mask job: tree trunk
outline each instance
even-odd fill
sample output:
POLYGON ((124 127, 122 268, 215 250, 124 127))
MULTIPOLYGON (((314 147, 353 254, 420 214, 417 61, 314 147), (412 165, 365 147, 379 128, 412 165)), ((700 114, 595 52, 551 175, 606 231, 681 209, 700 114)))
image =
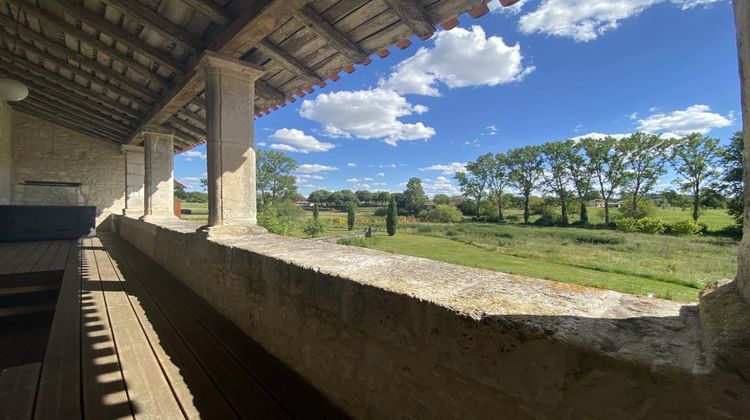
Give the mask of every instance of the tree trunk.
POLYGON ((588 224, 589 222, 587 208, 586 204, 583 198, 581 199, 580 208, 580 222, 583 224, 588 224))
POLYGON ((608 199, 604 199, 604 211, 605 225, 608 227, 610 223, 609 206, 609 199, 607 198, 608 199))
POLYGON ((529 207, 530 193, 524 195, 524 200, 525 198, 524 205, 524 216, 523 214, 524 220, 524 224, 528 225, 529 223, 530 212, 529 207))
POLYGON ((568 221, 567 208, 565 196, 566 195, 562 194, 560 195, 561 203, 561 215, 560 224, 564 226, 566 226, 570 223, 568 221))
POLYGON ((498 222, 502 222, 504 219, 502 205, 502 198, 501 198, 499 199, 498 200, 498 222))
POLYGON ((694 189, 693 194, 693 215, 692 213, 693 220, 697 222, 697 221, 699 217, 700 197, 700 193, 699 189, 694 189))

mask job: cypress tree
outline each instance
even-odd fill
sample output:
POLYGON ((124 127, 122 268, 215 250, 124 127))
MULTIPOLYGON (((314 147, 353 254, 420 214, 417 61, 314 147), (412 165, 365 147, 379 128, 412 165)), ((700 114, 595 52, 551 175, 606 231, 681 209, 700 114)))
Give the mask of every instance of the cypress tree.
POLYGON ((353 230, 355 223, 355 207, 354 205, 350 205, 348 206, 347 217, 347 222, 348 230, 351 231, 353 230))
POLYGON ((389 204, 388 209, 386 220, 386 226, 388 235, 391 236, 395 235, 396 231, 397 223, 397 207, 395 197, 391 196, 389 204))
POLYGON ((319 219, 319 213, 318 204, 316 203, 314 204, 313 213, 313 220, 315 220, 317 222, 319 219))

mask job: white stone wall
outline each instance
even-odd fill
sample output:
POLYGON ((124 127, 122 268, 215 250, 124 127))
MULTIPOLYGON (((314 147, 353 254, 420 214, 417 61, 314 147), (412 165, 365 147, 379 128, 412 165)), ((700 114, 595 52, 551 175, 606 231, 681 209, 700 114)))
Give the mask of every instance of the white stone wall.
POLYGON ((12 111, 12 154, 13 164, 11 180, 13 204, 40 205, 91 205, 97 207, 97 225, 101 224, 111 213, 121 213, 125 205, 125 157, 119 146, 101 141, 24 113, 12 111), (81 183, 81 187, 46 187, 22 185, 26 181, 43 181, 76 182, 81 183))
POLYGON ((122 148, 126 161, 126 165, 125 172, 127 188, 127 194, 124 214, 135 216, 142 216, 144 213, 144 179, 145 175, 144 152, 143 147, 127 145, 122 148))
POLYGON ((11 133, 11 109, 6 102, 0 101, 0 205, 5 204, 10 204, 11 200, 11 174, 12 160, 11 133))

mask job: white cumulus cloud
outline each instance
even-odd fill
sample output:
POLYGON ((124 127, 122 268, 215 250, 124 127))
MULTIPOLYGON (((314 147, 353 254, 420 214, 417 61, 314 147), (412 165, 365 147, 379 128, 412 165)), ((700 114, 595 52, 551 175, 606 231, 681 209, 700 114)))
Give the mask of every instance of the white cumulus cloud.
POLYGON ((533 66, 524 65, 520 44, 508 46, 501 37, 496 36, 486 37, 484 30, 479 26, 473 26, 470 30, 459 28, 449 31, 439 32, 435 38, 434 48, 420 48, 415 55, 399 63, 388 78, 380 82, 382 88, 394 90, 401 94, 418 94, 432 96, 439 96, 438 83, 443 83, 450 88, 458 88, 476 86, 494 86, 519 81, 534 70, 533 66))
POLYGON ((731 113, 726 116, 712 112, 709 106, 697 104, 689 107, 683 110, 677 110, 670 113, 659 113, 651 115, 643 119, 638 120, 638 129, 642 131, 658 133, 663 132, 667 132, 671 134, 684 135, 695 132, 706 134, 715 128, 720 128, 729 126, 733 124, 733 116, 731 113))
POLYGON ((520 28, 523 33, 541 33, 559 37, 568 37, 580 42, 587 42, 595 39, 609 30, 615 29, 619 26, 621 21, 638 15, 653 5, 669 1, 684 10, 690 9, 698 6, 706 6, 721 0, 544 0, 535 11, 524 14, 520 19, 520 28))
POLYGON ((296 171, 300 173, 307 174, 337 170, 338 168, 332 166, 328 166, 319 164, 303 164, 298 167, 296 171))
POLYGON ((444 175, 452 175, 458 172, 466 172, 465 163, 452 162, 448 164, 438 164, 423 168, 419 168, 420 171, 440 171, 444 175))
POLYGON ((631 134, 617 133, 619 134, 607 134, 595 132, 591 132, 580 136, 572 137, 571 139, 576 141, 581 140, 587 138, 591 138, 597 140, 601 140, 607 137, 612 137, 616 139, 621 139, 626 137, 631 134))
POLYGON ((422 122, 410 123, 403 122, 399 118, 424 112, 424 108, 411 105, 406 99, 393 90, 377 89, 353 91, 343 91, 321 94, 313 100, 305 100, 301 105, 300 116, 322 123, 325 134, 332 137, 343 137, 348 138, 355 137, 363 139, 381 139, 388 144, 396 146, 399 141, 424 140, 428 139, 435 135, 435 128, 425 126, 422 122))
POLYGON ((189 150, 182 153, 184 160, 188 161, 192 161, 196 159, 206 159, 206 154, 196 150, 189 150))
POLYGON ((297 129, 291 129, 283 128, 278 130, 267 139, 273 143, 269 148, 290 152, 306 153, 313 152, 325 152, 335 147, 334 144, 322 142, 311 136, 307 135, 302 131, 297 129))
POLYGON ((437 194, 457 195, 460 194, 460 189, 449 179, 444 176, 439 176, 434 180, 425 180, 423 183, 423 188, 425 192, 428 196, 433 196, 437 194))

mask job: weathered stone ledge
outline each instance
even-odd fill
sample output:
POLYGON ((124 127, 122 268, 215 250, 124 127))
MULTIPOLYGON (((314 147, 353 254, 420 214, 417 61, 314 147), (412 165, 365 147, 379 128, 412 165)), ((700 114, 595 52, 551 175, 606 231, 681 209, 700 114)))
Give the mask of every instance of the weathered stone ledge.
POLYGON ((162 227, 118 215, 114 230, 180 279, 272 353, 301 374, 343 408, 358 417, 429 416, 482 418, 503 416, 544 418, 561 413, 599 418, 675 415, 713 417, 720 413, 739 418, 750 414, 750 384, 734 373, 709 372, 703 358, 697 306, 510 275, 366 249, 268 235, 207 237, 195 232, 199 225, 176 220, 162 227))

